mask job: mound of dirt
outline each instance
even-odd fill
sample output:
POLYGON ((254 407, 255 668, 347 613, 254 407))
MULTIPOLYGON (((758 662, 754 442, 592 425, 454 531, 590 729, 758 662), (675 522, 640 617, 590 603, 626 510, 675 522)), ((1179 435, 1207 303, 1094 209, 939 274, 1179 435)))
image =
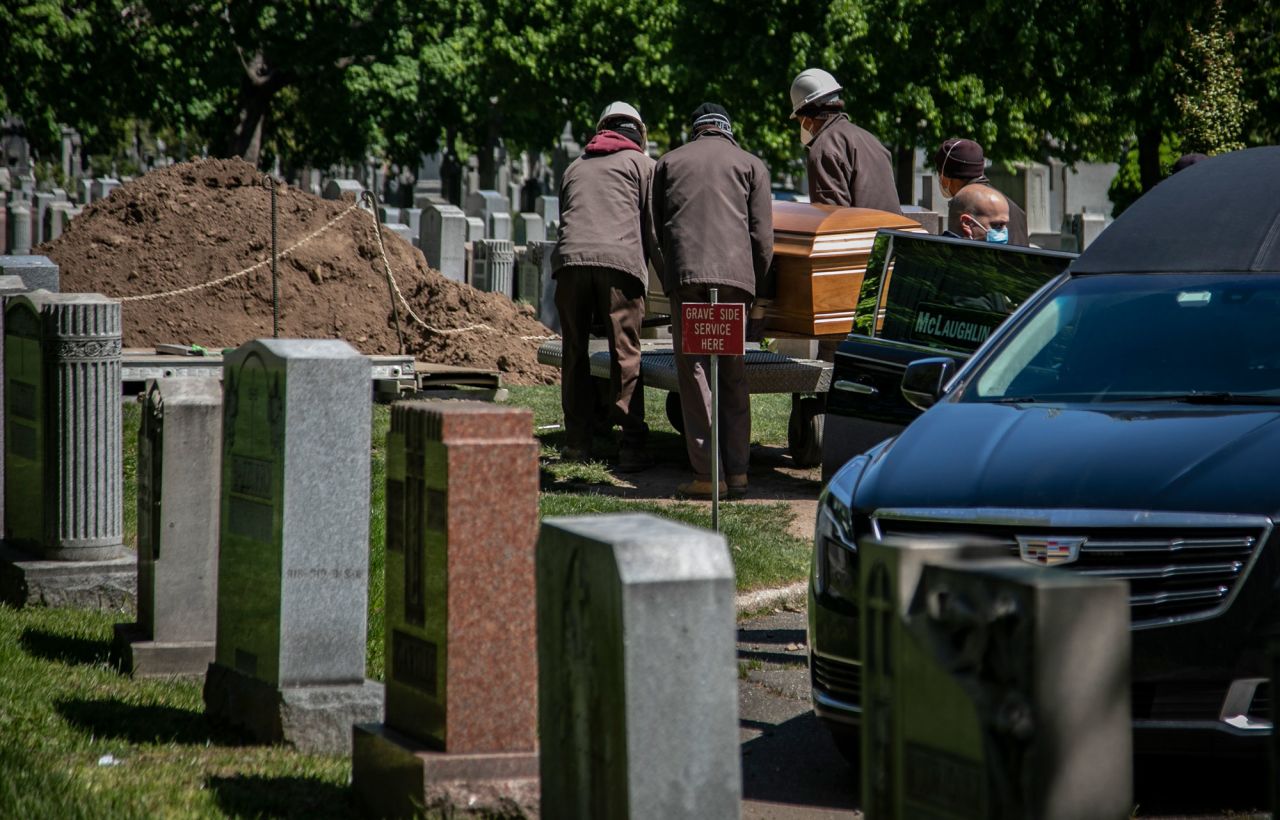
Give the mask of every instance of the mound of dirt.
MULTIPOLYGON (((60 238, 38 249, 59 264, 64 292, 99 292, 115 298, 170 292, 227 277, 271 257, 270 192, 262 185, 263 175, 244 161, 208 159, 156 170, 113 191, 109 197, 90 205, 60 238)), ((399 309, 406 350, 422 361, 500 370, 511 384, 557 383, 558 370, 536 363, 536 346, 552 332, 535 319, 531 307, 448 280, 428 267, 420 251, 388 231, 382 235, 393 275, 414 312, 430 327, 421 326, 399 309)), ((399 350, 388 289, 370 214, 357 208, 279 261, 280 335, 285 338, 339 337, 368 354, 391 354, 399 350)), ((250 273, 216 286, 123 304, 125 347, 144 347, 162 343, 199 344, 214 349, 272 335, 272 287, 269 261, 250 273)), ((288 186, 278 192, 278 242, 281 252, 348 210, 351 202, 324 200, 288 186)))

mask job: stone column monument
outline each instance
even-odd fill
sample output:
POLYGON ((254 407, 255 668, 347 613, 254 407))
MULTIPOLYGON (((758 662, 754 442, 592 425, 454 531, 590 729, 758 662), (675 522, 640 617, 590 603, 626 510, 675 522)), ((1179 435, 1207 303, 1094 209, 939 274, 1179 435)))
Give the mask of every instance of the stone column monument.
POLYGON ((412 817, 415 804, 433 810, 493 811, 518 806, 537 812, 537 687, 534 570, 538 509, 538 453, 530 411, 477 402, 400 402, 393 406, 387 449, 386 655, 387 723, 356 726, 352 782, 363 803, 378 816, 412 817))
POLYGON ((0 589, 5 599, 15 603, 119 607, 133 594, 134 564, 123 544, 121 422, 121 303, 97 294, 60 294, 38 291, 11 299, 5 310, 5 540, 9 561, 0 565, 0 589))
POLYGON ((214 656, 221 463, 222 387, 216 379, 169 378, 149 382, 138 441, 137 482, 138 559, 137 622, 116 624, 113 654, 121 668, 134 676, 203 675, 214 656))
POLYGON ((304 751, 334 754, 350 753, 352 724, 382 719, 383 686, 365 679, 366 647, 371 398, 368 360, 341 340, 257 340, 241 346, 225 358, 220 548, 218 562, 216 659, 208 668, 204 690, 206 713, 212 721, 236 726, 264 742, 287 742, 304 751))

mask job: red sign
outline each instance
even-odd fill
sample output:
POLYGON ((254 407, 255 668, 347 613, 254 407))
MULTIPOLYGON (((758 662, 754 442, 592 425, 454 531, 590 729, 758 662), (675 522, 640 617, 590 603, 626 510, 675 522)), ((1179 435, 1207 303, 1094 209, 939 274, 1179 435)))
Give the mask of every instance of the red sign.
POLYGON ((682 308, 682 322, 681 329, 682 353, 689 355, 745 355, 746 305, 739 303, 683 303, 682 308))

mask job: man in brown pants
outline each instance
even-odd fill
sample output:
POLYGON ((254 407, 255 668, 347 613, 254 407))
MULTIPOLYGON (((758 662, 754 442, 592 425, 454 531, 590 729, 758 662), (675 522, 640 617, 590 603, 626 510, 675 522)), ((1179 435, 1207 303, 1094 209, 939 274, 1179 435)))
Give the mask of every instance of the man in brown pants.
POLYGON ((561 392, 567 442, 566 459, 589 460, 596 426, 607 429, 617 422, 622 428, 618 470, 639 471, 653 464, 646 448, 648 428, 644 420, 644 399, 640 371, 640 332, 650 260, 661 270, 649 201, 654 163, 645 153, 646 133, 638 111, 624 102, 607 105, 598 122, 596 134, 563 175, 560 189, 561 216, 560 233, 552 262, 563 341, 561 392), (604 322, 611 356, 609 419, 597 419, 595 386, 590 371, 588 343, 593 320, 604 322))
POLYGON ((686 445, 695 480, 678 487, 681 496, 710 498, 712 493, 741 495, 746 493, 750 435, 750 404, 743 357, 721 356, 719 367, 721 445, 726 478, 716 489, 710 483, 711 387, 709 381, 709 357, 681 355, 680 319, 682 303, 709 301, 710 288, 718 288, 718 301, 751 304, 769 269, 773 250, 772 211, 769 174, 761 160, 737 146, 728 114, 720 105, 705 103, 694 112, 690 142, 664 155, 655 166, 653 190, 653 222, 657 229, 664 263, 663 286, 672 303, 672 325, 686 445))

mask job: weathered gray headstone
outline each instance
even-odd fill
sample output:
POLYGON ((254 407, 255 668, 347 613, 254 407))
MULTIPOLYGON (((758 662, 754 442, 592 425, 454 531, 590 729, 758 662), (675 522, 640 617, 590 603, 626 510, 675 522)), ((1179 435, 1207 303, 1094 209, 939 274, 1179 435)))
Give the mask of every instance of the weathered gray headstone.
POLYGON ((741 785, 735 643, 734 570, 723 536, 649 515, 629 514, 543 520, 537 556, 540 769, 543 816, 569 819, 658 818, 737 818, 740 813, 741 785))
POLYGON ((530 242, 546 240, 545 226, 540 215, 529 213, 521 213, 514 216, 513 231, 513 244, 518 245, 526 245, 530 242))
POLYGON ((134 676, 203 675, 214 658, 216 615, 216 594, 222 447, 222 388, 217 379, 168 378, 148 383, 138 440, 137 477, 137 622, 116 624, 113 653, 119 665, 134 676))
POLYGON ((507 224, 509 229, 509 200, 497 191, 493 190, 474 190, 467 196, 465 208, 466 216, 480 218, 485 230, 485 237, 494 238, 510 239, 509 233, 505 236, 500 237, 494 236, 492 232, 495 228, 494 216, 500 214, 507 217, 507 224))
POLYGON ((38 245, 46 241, 46 236, 44 225, 46 211, 55 200, 54 193, 45 191, 38 191, 33 195, 32 214, 32 245, 38 245))
POLYGON ((398 223, 389 223, 383 225, 383 232, 396 235, 412 246, 414 237, 409 226, 398 223))
POLYGON ((324 199, 354 201, 358 200, 365 189, 358 180, 350 179, 330 179, 325 183, 322 195, 324 199))
POLYGON ((998 165, 992 166, 988 174, 991 184, 1026 211, 1028 233, 1044 233, 1050 230, 1050 213, 1049 166, 1038 163, 1019 163, 1011 170, 1006 170, 998 165))
POLYGON ((4 359, 6 435, 4 472, 6 560, 1 568, 0 597, 19 606, 29 603, 115 608, 125 605, 133 593, 134 563, 123 545, 121 422, 121 303, 96 294, 60 294, 38 291, 10 298, 6 306, 4 359))
MULTIPOLYGON (((0 275, 0 345, 4 337, 4 306, 10 297, 23 293, 29 290, 19 277, 12 275, 0 275)), ((4 522, 3 491, 3 476, 4 432, 5 424, 0 423, 0 533, 3 533, 4 522)), ((3 348, 0 346, 0 408, 4 408, 4 361, 3 348)), ((0 207, 0 214, 4 211, 0 207)))
POLYGON ((385 224, 397 224, 401 222, 401 209, 397 207, 388 206, 384 204, 379 206, 379 220, 385 224))
POLYGON ((429 266, 439 271, 448 279, 455 281, 465 281, 466 265, 467 220, 461 209, 449 204, 428 203, 423 209, 419 245, 429 266))
POLYGON ((109 177, 101 177, 93 181, 93 185, 92 198, 94 201, 108 197, 112 191, 121 186, 121 181, 117 179, 109 177))
POLYGON ((11 255, 24 255, 30 253, 32 246, 32 218, 31 209, 21 200, 14 200, 8 204, 7 232, 8 236, 7 249, 11 255))
POLYGON ((543 218, 544 225, 558 224, 560 219, 559 198, 556 196, 541 195, 535 199, 535 213, 543 218))
POLYGON ((82 207, 86 206, 93 201, 93 182, 91 179, 83 178, 78 182, 79 203, 82 207))
POLYGON ((514 247, 509 240, 483 239, 473 243, 473 255, 472 286, 481 291, 501 293, 511 297, 513 292, 514 247))
POLYGON ((207 714, 212 720, 238 726, 264 742, 283 741, 310 752, 350 753, 352 724, 382 720, 382 685, 365 680, 371 409, 368 360, 341 340, 261 340, 248 342, 225 357, 221 521, 219 553, 216 660, 208 668, 204 691, 207 714))
POLYGON ((541 241, 532 241, 525 245, 523 253, 519 255, 517 269, 516 298, 533 305, 536 314, 541 319, 543 311, 544 285, 544 277, 549 279, 551 274, 550 257, 556 243, 541 241))
POLYGON ((865 539, 860 543, 861 639, 863 694, 863 810, 869 820, 918 816, 966 818, 1126 817, 1132 808, 1132 754, 1129 697, 1129 610, 1127 585, 989 556, 1005 553, 1003 545, 971 545, 865 539))
POLYGON ((466 217, 467 230, 466 241, 473 243, 485 238, 485 222, 481 217, 469 217, 466 217))
POLYGON ((45 290, 56 293, 60 290, 60 279, 58 266, 48 256, 11 254, 0 257, 0 275, 16 276, 20 277, 28 290, 45 290))
POLYGON ((403 223, 409 227, 412 244, 416 247, 420 247, 420 242, 422 219, 422 208, 406 208, 401 210, 401 218, 403 223))
POLYGON ((512 218, 510 214, 504 213, 494 213, 489 218, 487 234, 488 238, 498 240, 512 241, 512 218))
POLYGON ((60 237, 70 223, 74 206, 69 201, 55 201, 45 210, 43 235, 43 241, 51 241, 60 237))

